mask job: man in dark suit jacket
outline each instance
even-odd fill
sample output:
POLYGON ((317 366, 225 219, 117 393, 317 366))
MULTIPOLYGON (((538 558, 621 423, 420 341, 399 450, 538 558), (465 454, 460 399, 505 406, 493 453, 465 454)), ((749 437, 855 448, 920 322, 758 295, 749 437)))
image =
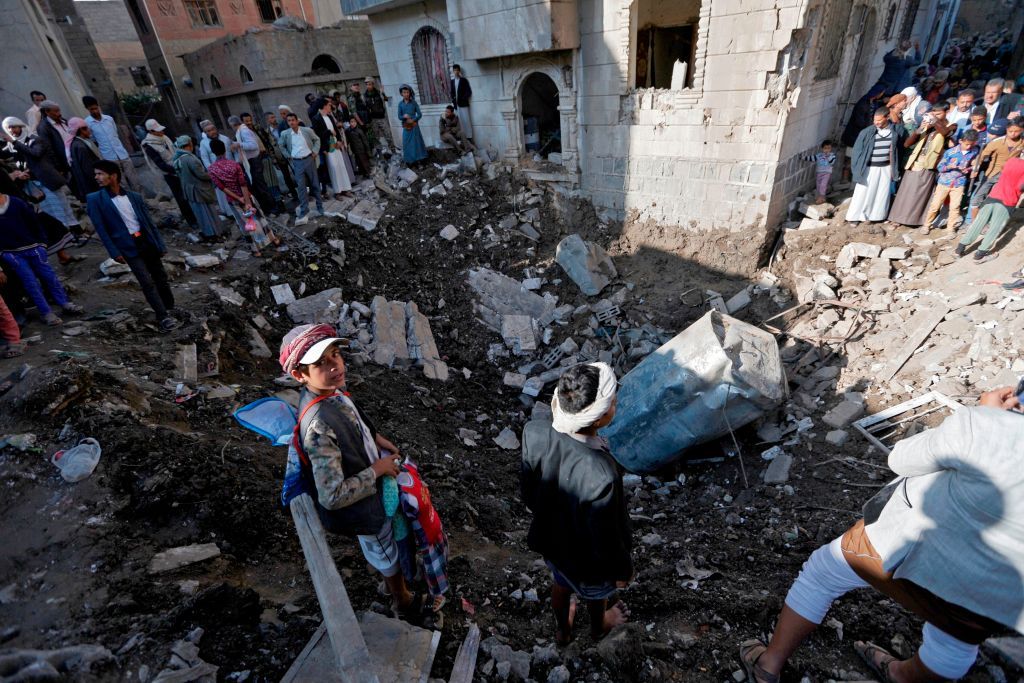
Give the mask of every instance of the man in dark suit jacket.
POLYGON ((142 196, 121 187, 121 169, 117 163, 101 159, 94 165, 96 182, 101 188, 87 196, 87 211, 98 235, 112 258, 119 263, 127 264, 137 279, 147 301, 156 313, 161 331, 168 332, 179 327, 180 323, 170 315, 175 305, 167 275, 161 260, 166 251, 164 243, 148 212, 142 196))
POLYGON ((51 100, 44 100, 40 105, 41 118, 35 134, 45 140, 50 148, 50 160, 55 169, 67 178, 70 176, 71 169, 68 158, 63 131, 67 131, 67 121, 62 117, 60 106, 51 100))
POLYGON ((991 125, 995 120, 1010 118, 1010 114, 1015 112, 1020 101, 1020 96, 1015 94, 1007 94, 1003 92, 1005 83, 1003 78, 994 78, 986 83, 982 105, 986 108, 988 115, 987 124, 991 125))
POLYGON ((455 106, 462 130, 466 137, 472 139, 474 135, 470 118, 470 109, 472 94, 472 89, 468 80, 463 76, 461 66, 457 64, 452 67, 453 77, 450 81, 450 93, 452 104, 455 106))

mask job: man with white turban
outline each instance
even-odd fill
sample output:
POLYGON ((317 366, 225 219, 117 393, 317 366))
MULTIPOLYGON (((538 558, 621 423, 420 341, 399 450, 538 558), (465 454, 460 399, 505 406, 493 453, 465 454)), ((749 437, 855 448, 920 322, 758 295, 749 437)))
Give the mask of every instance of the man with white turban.
POLYGON ((597 431, 611 422, 615 415, 617 381, 613 369, 603 362, 572 366, 562 375, 551 404, 552 421, 532 420, 523 430, 521 480, 523 501, 534 515, 527 539, 529 547, 542 555, 552 573, 552 605, 556 621, 556 641, 563 646, 572 639, 573 593, 588 604, 591 637, 596 640, 627 619, 628 611, 623 603, 613 600, 617 590, 626 587, 633 576, 631 529, 620 468, 597 431))

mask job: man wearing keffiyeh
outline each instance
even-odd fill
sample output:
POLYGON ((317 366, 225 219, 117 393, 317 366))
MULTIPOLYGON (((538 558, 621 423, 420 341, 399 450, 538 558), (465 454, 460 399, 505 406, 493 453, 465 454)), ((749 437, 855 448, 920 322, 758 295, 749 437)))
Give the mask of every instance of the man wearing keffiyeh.
POLYGON ((562 375, 552 401, 552 422, 534 420, 527 424, 523 432, 521 481, 523 500, 534 516, 527 539, 529 547, 542 555, 553 575, 551 599, 556 621, 556 641, 563 646, 572 639, 573 594, 586 601, 592 638, 596 640, 627 619, 628 611, 623 603, 613 599, 618 589, 625 588, 633 577, 631 528, 626 506, 621 473, 598 429, 610 424, 615 415, 617 381, 613 369, 603 362, 573 366, 562 375))

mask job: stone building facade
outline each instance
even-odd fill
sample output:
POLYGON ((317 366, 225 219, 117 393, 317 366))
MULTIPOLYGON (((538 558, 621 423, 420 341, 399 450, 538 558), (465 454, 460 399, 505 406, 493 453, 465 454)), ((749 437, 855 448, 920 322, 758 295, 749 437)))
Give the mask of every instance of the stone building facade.
POLYGON ((119 93, 131 92, 139 88, 154 85, 154 79, 149 69, 144 51, 124 0, 75 0, 74 4, 94 44, 99 57, 115 91, 119 93))
MULTIPOLYGON (((852 104, 870 87, 882 69, 882 56, 903 37, 917 37, 924 47, 955 18, 959 0, 511 0, 490 3, 467 0, 341 0, 345 13, 367 13, 384 87, 390 94, 407 82, 421 92, 457 62, 473 85, 472 118, 476 142, 525 167, 532 165, 538 126, 541 140, 557 138, 562 152, 535 174, 579 191, 601 208, 620 218, 647 219, 699 235, 707 244, 742 244, 742 255, 723 250, 700 255, 728 269, 751 266, 762 255, 793 197, 810 186, 814 169, 804 158, 825 138, 837 136, 852 104)), ((419 98, 429 124, 421 127, 429 145, 438 142, 433 120, 448 102, 419 98)))
POLYGON ((289 105, 305 120, 306 105, 303 98, 307 92, 325 92, 336 89, 346 91, 352 82, 362 83, 366 76, 379 77, 367 20, 342 21, 336 26, 299 32, 269 29, 221 39, 182 57, 193 84, 199 84, 200 115, 224 127, 229 115, 248 112, 258 117, 264 111, 277 111, 277 105, 289 105))
POLYGON ((48 3, 37 0, 7 0, 0 15, 0 42, 3 46, 4 62, 3 86, 0 90, 0 117, 12 115, 23 118, 32 104, 29 94, 31 90, 39 90, 70 111, 77 111, 81 106, 80 98, 88 91, 77 64, 76 56, 69 47, 57 19, 65 21, 64 16, 53 11, 48 3))
POLYGON ((177 132, 194 131, 196 122, 202 118, 200 100, 204 95, 199 83, 190 78, 182 56, 230 35, 241 35, 253 28, 269 28, 273 21, 283 16, 297 17, 314 26, 320 26, 336 22, 344 18, 337 3, 326 0, 124 0, 144 51, 150 72, 163 96, 169 125, 177 132))

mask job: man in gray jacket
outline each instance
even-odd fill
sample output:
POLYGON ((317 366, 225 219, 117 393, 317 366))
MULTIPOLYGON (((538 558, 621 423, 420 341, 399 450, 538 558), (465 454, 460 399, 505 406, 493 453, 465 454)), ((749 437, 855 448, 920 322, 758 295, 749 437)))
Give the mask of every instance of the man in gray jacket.
POLYGON ((316 169, 316 162, 320 148, 320 139, 310 128, 301 126, 297 115, 291 112, 286 115, 286 121, 289 127, 280 134, 279 143, 281 151, 290 162, 298 193, 298 204, 294 225, 299 226, 309 222, 308 192, 307 187, 311 189, 316 203, 317 217, 324 216, 324 209, 319 190, 319 182, 316 169))
POLYGON ((833 600, 852 590, 870 586, 925 621, 922 646, 910 660, 900 660, 875 644, 856 641, 854 648, 881 681, 924 682, 959 679, 973 666, 981 642, 1006 628, 1024 632, 1024 472, 1020 458, 1024 432, 1024 413, 1015 389, 1006 387, 981 395, 978 407, 959 409, 939 426, 899 442, 889 455, 888 465, 898 476, 864 506, 864 516, 841 537, 813 552, 790 590, 769 645, 750 639, 740 646, 740 657, 751 681, 776 683, 787 659, 824 618, 833 600))

